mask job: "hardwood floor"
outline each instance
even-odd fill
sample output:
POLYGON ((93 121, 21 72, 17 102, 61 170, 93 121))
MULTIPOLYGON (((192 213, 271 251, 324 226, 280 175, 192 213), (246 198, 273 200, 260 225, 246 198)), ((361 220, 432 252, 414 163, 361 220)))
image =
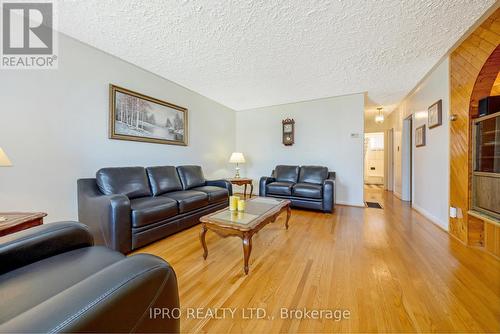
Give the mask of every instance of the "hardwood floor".
POLYGON ((500 261, 480 250, 466 247, 414 211, 405 203, 382 191, 384 210, 339 206, 334 215, 293 209, 288 232, 284 227, 284 215, 254 236, 249 276, 244 275, 242 265, 243 258, 241 240, 234 238, 223 239, 209 232, 207 236, 209 255, 205 262, 198 237, 200 225, 146 247, 140 251, 160 256, 172 264, 178 277, 182 309, 181 328, 183 332, 254 332, 259 333, 292 332, 500 332, 500 261), (350 318, 339 321, 328 319, 281 319, 280 308, 318 310, 349 310, 350 318), (217 308, 222 316, 222 308, 236 308, 234 318, 213 319, 205 314, 217 308), (266 313, 265 319, 244 319, 242 313, 252 307, 264 309, 266 313), (188 318, 188 308, 203 308, 200 319, 188 318))

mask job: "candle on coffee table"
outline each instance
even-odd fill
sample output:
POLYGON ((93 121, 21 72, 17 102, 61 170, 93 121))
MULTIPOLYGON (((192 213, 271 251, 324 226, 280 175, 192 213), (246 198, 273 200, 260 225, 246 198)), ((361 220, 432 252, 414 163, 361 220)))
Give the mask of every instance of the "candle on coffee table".
POLYGON ((232 211, 236 211, 238 207, 239 196, 230 196, 229 201, 229 210, 232 211))
POLYGON ((242 211, 241 212, 245 211, 246 205, 246 204, 245 200, 240 200, 242 199, 238 200, 238 204, 237 205, 238 211, 242 211))

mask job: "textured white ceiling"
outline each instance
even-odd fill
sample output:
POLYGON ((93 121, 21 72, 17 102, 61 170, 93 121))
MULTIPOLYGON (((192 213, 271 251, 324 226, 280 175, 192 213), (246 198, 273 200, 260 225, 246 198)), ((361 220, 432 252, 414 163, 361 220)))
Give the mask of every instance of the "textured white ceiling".
POLYGON ((368 99, 389 109, 400 101, 479 17, 494 4, 495 0, 279 0, 191 0, 61 0, 59 4, 59 28, 64 33, 180 84, 236 110, 368 91, 368 99))

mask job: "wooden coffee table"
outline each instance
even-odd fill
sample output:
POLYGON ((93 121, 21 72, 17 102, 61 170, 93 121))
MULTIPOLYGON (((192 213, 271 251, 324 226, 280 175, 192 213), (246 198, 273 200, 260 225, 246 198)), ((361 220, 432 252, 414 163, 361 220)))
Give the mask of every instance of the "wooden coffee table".
POLYGON ((25 229, 43 224, 43 218, 48 214, 39 212, 32 213, 28 213, 12 212, 4 213, 0 212, 0 217, 3 217, 0 221, 0 236, 3 236, 20 231, 25 229))
POLYGON ((288 224, 291 214, 290 201, 278 199, 261 197, 254 197, 246 201, 246 208, 245 212, 230 211, 228 208, 220 210, 200 218, 201 224, 200 240, 204 251, 203 257, 206 259, 208 255, 208 251, 205 238, 207 231, 210 230, 216 233, 222 237, 236 236, 242 238, 244 258, 244 271, 247 275, 249 270, 248 264, 252 248, 252 236, 266 225, 275 221, 280 214, 286 211, 287 213, 285 224, 286 229, 288 229, 288 224))

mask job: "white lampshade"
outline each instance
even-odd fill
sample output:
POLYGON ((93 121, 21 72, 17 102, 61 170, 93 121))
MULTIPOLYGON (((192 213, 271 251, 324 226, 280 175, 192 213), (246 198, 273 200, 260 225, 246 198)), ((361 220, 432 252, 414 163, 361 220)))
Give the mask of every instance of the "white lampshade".
POLYGON ((12 164, 11 162, 1 147, 0 149, 0 166, 5 167, 12 166, 12 164))
POLYGON ((245 163, 245 159, 243 154, 240 152, 233 152, 230 158, 229 162, 232 163, 245 163))

